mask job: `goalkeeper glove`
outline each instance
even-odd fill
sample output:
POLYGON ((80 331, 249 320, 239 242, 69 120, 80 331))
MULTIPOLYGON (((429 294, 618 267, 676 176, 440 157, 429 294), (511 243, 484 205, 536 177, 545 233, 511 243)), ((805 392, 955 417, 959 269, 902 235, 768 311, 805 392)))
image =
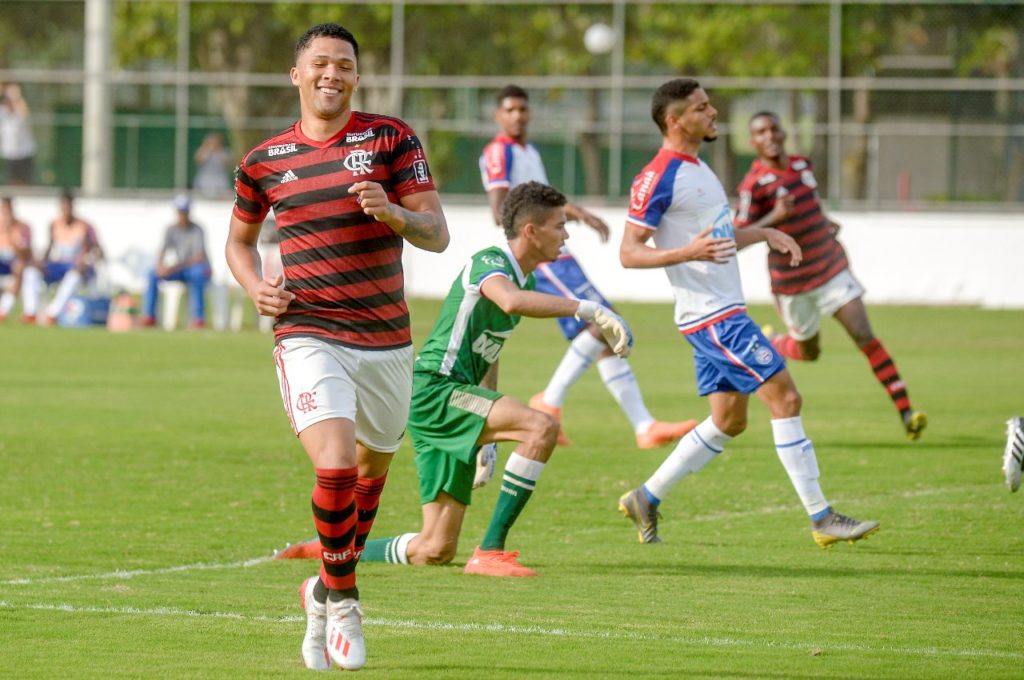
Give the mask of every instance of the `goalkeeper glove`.
POLYGON ((622 358, 628 357, 631 352, 634 342, 632 332, 625 320, 609 309, 595 302, 587 300, 580 300, 575 316, 577 319, 594 322, 600 329, 604 337, 615 354, 622 358))
POLYGON ((476 469, 472 489, 480 488, 490 481, 493 476, 495 468, 497 452, 496 443, 490 443, 479 447, 477 454, 476 469))

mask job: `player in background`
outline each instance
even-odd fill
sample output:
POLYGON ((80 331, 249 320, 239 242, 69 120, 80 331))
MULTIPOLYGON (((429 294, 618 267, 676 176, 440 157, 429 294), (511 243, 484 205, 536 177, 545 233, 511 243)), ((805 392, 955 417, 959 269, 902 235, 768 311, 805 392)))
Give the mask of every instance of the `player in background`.
MULTIPOLYGON (((21 290, 23 277, 27 268, 31 269, 33 258, 31 247, 31 228, 14 214, 12 198, 5 196, 0 199, 0 276, 10 276, 11 280, 8 286, 0 292, 0 321, 4 321, 14 306, 21 290)), ((33 317, 23 317, 27 323, 35 322, 33 317)))
POLYGON ((904 383, 889 353, 873 333, 863 300, 864 290, 851 271, 845 250, 836 238, 840 226, 824 214, 816 189, 817 184, 809 158, 787 154, 785 147, 787 135, 776 113, 765 111, 754 114, 749 123, 750 138, 758 156, 738 188, 739 206, 735 219, 737 228, 773 227, 793 237, 801 247, 805 257, 799 265, 791 267, 785 254, 769 250, 768 261, 772 290, 780 316, 788 328, 788 334, 772 334, 769 326, 765 329, 774 347, 787 359, 814 361, 820 356, 820 322, 822 317, 834 316, 868 360, 876 378, 886 390, 901 418, 908 440, 917 440, 928 423, 926 414, 913 409, 904 383))
MULTIPOLYGON (((640 449, 649 449, 675 441, 696 425, 696 421, 664 422, 655 420, 645 405, 637 380, 628 362, 613 353, 595 324, 569 316, 557 320, 570 345, 544 391, 529 399, 529 406, 550 414, 560 421, 562 408, 567 392, 595 361, 602 381, 632 425, 637 445, 640 449)), ((518 86, 508 85, 496 95, 497 108, 495 116, 500 132, 485 148, 479 162, 482 180, 487 194, 495 224, 500 225, 502 205, 511 188, 526 181, 548 182, 544 164, 536 147, 528 142, 527 131, 530 115, 528 93, 518 86)), ((611 304, 590 281, 575 258, 564 247, 556 261, 539 265, 536 274, 538 291, 571 299, 591 300, 609 308, 611 304)), ((607 243, 610 232, 607 224, 594 214, 573 203, 567 203, 565 210, 568 220, 581 222, 595 231, 607 243)), ((570 445, 569 439, 560 428, 558 442, 562 446, 570 445)))
POLYGON ((746 428, 749 397, 753 392, 770 411, 776 451, 810 518, 813 538, 823 548, 842 540, 853 542, 878 530, 878 522, 857 520, 834 512, 821 489, 814 445, 804 432, 800 415, 801 398, 782 358, 747 315, 735 250, 760 241, 786 256, 790 266, 799 265, 802 255, 799 245, 785 233, 768 227, 753 227, 734 232, 727 196, 718 178, 697 155, 702 143, 717 138, 717 112, 696 80, 676 79, 659 86, 652 99, 652 116, 662 135, 662 147, 632 183, 627 221, 620 249, 621 264, 629 268, 664 268, 675 297, 675 322, 693 349, 699 395, 707 396, 712 414, 684 437, 647 482, 621 496, 618 508, 636 524, 642 543, 657 543, 658 505, 682 478, 703 468, 746 428))
POLYGON ((553 417, 497 392, 498 355, 522 317, 545 318, 571 316, 596 323, 618 356, 627 356, 632 346, 632 336, 625 322, 608 308, 589 300, 577 300, 535 292, 534 272, 540 263, 555 260, 566 238, 566 197, 548 185, 528 181, 513 188, 503 206, 502 224, 508 244, 486 248, 474 254, 454 281, 433 328, 416 360, 408 431, 415 450, 423 517, 421 531, 367 541, 362 559, 396 564, 443 565, 455 558, 465 512, 471 502, 472 490, 487 482, 494 470, 493 442, 514 441, 519 443, 507 460, 497 503, 484 537, 464 569, 467 574, 515 577, 536 576, 536 572, 518 562, 518 552, 505 551, 507 534, 529 500, 557 441, 558 423, 553 417), (482 457, 485 449, 492 449, 489 460, 482 457))
POLYGON ((1024 418, 1016 416, 1007 421, 1007 440, 1005 448, 1002 467, 1007 485, 1011 492, 1015 492, 1020 488, 1022 472, 1024 469, 1024 418))
POLYGON ((352 110, 352 96, 359 83, 357 41, 348 30, 335 24, 314 25, 297 41, 290 77, 299 94, 300 121, 249 151, 238 168, 226 254, 231 271, 262 315, 276 317, 274 358, 286 413, 314 468, 313 519, 322 547, 320 577, 307 579, 300 588, 308 624, 301 652, 308 668, 323 670, 332 662, 350 671, 364 666, 366 658, 356 577, 357 559, 373 522, 392 456, 402 441, 410 403, 413 353, 401 258, 404 241, 429 251, 442 252, 450 241, 445 219, 420 142, 411 128, 395 118, 352 110), (284 272, 264 279, 257 248, 261 225, 272 208, 276 219, 284 272))

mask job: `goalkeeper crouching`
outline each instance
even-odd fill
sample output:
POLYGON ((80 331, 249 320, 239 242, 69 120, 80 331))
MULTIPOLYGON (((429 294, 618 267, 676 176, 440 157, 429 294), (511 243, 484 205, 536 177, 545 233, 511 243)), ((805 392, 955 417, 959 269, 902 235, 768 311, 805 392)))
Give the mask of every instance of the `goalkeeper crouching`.
MULTIPOLYGON (((555 261, 566 238, 566 196, 551 187, 534 181, 513 187, 502 206, 502 224, 508 244, 486 248, 473 255, 453 283, 432 330, 416 360, 408 431, 414 447, 424 522, 420 532, 367 541, 361 559, 402 564, 446 564, 454 560, 464 517, 474 489, 489 480, 495 465, 495 442, 514 441, 519 443, 507 460, 496 505, 485 535, 464 568, 467 574, 516 577, 535 576, 536 572, 518 563, 518 552, 506 551, 507 534, 528 502, 556 444, 559 424, 553 417, 496 391, 498 356, 522 317, 545 318, 571 316, 597 324, 616 355, 627 357, 634 343, 629 327, 618 315, 598 303, 563 298, 536 292, 533 271, 541 263, 555 261)), ((298 544, 278 556, 291 557, 313 552, 311 544, 298 544)))

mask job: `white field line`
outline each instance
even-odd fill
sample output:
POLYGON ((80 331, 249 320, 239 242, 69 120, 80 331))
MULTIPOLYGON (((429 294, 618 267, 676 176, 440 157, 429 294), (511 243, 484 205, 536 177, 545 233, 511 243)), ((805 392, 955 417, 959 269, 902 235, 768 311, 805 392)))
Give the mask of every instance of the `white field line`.
MULTIPOLYGON (((1024 653, 984 649, 891 646, 887 645, 876 646, 840 643, 812 643, 700 636, 689 637, 660 635, 617 630, 576 630, 535 626, 515 626, 493 624, 426 622, 401 619, 368 618, 363 622, 370 627, 510 635, 596 639, 649 642, 662 642, 699 647, 735 647, 781 649, 811 653, 835 651, 859 653, 912 655, 930 657, 985 658, 1024 660, 1024 653)), ((143 608, 78 606, 60 603, 31 603, 17 604, 0 600, 0 609, 58 611, 69 613, 104 614, 185 618, 227 619, 279 624, 296 624, 305 620, 304 616, 273 617, 264 615, 248 615, 235 612, 203 611, 170 607, 143 608)))
POLYGON ((140 576, 167 574, 196 571, 230 569, 251 567, 272 560, 272 556, 264 556, 238 561, 222 563, 196 563, 151 569, 119 570, 99 573, 62 576, 51 576, 35 578, 19 578, 0 581, 0 585, 21 585, 44 584, 88 580, 125 580, 140 576))

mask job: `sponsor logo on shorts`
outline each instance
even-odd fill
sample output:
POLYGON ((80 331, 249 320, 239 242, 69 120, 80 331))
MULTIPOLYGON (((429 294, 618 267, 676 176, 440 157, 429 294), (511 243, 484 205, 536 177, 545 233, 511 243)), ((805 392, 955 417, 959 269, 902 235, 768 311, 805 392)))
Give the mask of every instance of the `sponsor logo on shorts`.
POLYGON ((761 365, 768 365, 773 362, 774 356, 770 348, 758 346, 754 350, 754 358, 757 363, 761 365))
POLYGON ((317 405, 314 393, 308 392, 301 392, 296 399, 296 408, 304 414, 317 409, 317 405))

